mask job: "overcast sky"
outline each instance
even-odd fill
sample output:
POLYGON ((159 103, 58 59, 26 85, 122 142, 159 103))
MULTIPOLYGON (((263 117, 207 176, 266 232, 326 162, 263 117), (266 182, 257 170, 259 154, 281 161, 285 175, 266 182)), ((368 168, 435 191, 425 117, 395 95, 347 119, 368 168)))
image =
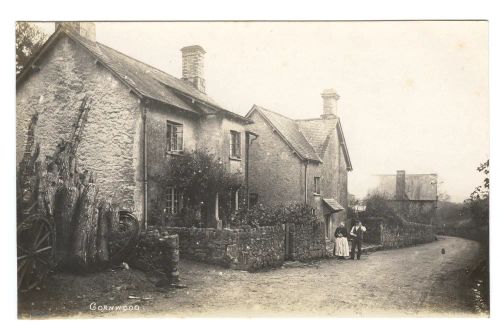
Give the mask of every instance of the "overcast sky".
MULTIPOLYGON (((176 76, 181 77, 181 47, 198 43, 205 49, 205 72, 207 93, 220 104, 243 116, 255 103, 293 118, 318 117, 322 111, 321 90, 334 87, 340 96, 339 113, 354 169, 349 175, 349 191, 361 198, 374 183, 373 174, 391 174, 402 168, 408 173, 438 173, 440 183, 439 190, 447 192, 454 201, 463 201, 482 180, 475 168, 489 157, 488 60, 488 27, 486 22, 347 22, 261 23, 250 22, 228 23, 96 23, 97 40, 116 49, 176 76)), ((54 32, 53 24, 40 24, 47 33, 54 32)))

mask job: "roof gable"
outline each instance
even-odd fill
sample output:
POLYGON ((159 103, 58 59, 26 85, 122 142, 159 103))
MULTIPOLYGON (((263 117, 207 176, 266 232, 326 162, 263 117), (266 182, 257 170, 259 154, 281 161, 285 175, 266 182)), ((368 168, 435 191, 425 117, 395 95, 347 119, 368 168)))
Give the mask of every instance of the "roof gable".
POLYGON ((300 131, 311 145, 319 156, 319 157, 323 158, 328 147, 332 135, 335 131, 335 129, 338 119, 332 119, 326 120, 318 118, 318 119, 295 120, 298 125, 300 131))
POLYGON ((226 116, 248 123, 248 119, 235 113, 223 108, 205 94, 198 90, 189 83, 178 78, 176 78, 160 70, 126 55, 109 47, 97 42, 93 42, 68 29, 60 26, 42 47, 38 53, 34 55, 28 64, 16 78, 18 84, 30 74, 32 65, 38 61, 56 42, 60 37, 65 35, 82 46, 94 56, 98 62, 109 70, 121 81, 125 84, 137 95, 141 98, 145 97, 161 103, 170 105, 182 110, 187 111, 191 113, 202 114, 209 112, 218 112, 226 116))
POLYGON ((281 137, 295 152, 299 158, 317 162, 321 162, 321 159, 311 145, 300 131, 299 126, 296 121, 277 113, 259 106, 254 105, 246 116, 249 119, 255 111, 259 112, 265 120, 268 125, 278 133, 281 137))
POLYGON ((350 158, 339 118, 331 118, 327 119, 319 118, 314 119, 310 119, 296 120, 300 130, 319 156, 319 157, 324 158, 324 156, 332 139, 333 134, 337 132, 339 143, 343 153, 346 163, 346 167, 349 172, 353 170, 350 158))
POLYGON ((345 140, 345 136, 344 136, 341 123, 339 118, 337 125, 337 129, 339 136, 339 141, 346 161, 347 169, 348 171, 352 171, 353 169, 352 165, 348 151, 347 145, 345 140))

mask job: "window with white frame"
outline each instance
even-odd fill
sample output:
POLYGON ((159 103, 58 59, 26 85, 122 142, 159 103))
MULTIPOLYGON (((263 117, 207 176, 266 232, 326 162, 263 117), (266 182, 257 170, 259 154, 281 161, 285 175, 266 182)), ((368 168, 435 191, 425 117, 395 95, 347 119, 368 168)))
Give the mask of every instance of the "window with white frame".
POLYGON ((241 133, 236 131, 231 131, 230 134, 231 134, 230 139, 230 156, 236 158, 241 158, 241 133))
POLYGON ((179 211, 181 199, 181 195, 179 193, 176 189, 172 187, 168 187, 167 189, 166 187, 166 198, 165 209, 166 213, 173 214, 177 214, 179 211))
POLYGON ((167 152, 179 152, 183 150, 183 125, 175 122, 167 121, 167 152))

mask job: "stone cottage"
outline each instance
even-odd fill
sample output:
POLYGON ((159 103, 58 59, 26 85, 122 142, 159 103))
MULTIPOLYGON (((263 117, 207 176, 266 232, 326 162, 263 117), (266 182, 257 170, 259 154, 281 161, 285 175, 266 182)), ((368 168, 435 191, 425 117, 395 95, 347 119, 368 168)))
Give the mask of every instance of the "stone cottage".
MULTIPOLYGON (((244 128, 251 121, 220 106, 206 94, 204 74, 204 49, 199 46, 182 47, 182 79, 177 78, 119 52, 96 41, 95 23, 87 22, 56 23, 56 30, 17 78, 16 103, 17 111, 16 134, 16 158, 19 165, 27 137, 27 130, 32 114, 38 113, 38 121, 35 132, 35 140, 40 143, 40 160, 52 154, 59 140, 68 136, 76 116, 79 103, 84 96, 89 96, 93 101, 77 156, 80 166, 94 173, 102 196, 119 202, 121 206, 134 212, 145 225, 155 222, 161 212, 178 213, 183 197, 173 188, 161 187, 159 180, 165 173, 165 166, 169 160, 187 151, 204 149, 213 154, 233 172, 238 172, 247 177, 247 142, 251 133, 244 128)), ((218 207, 214 207, 213 221, 210 226, 221 225, 218 216, 218 207)), ((214 195, 214 205, 218 204, 218 197, 214 195)), ((238 190, 234 196, 238 200, 238 190)))
POLYGON ((323 113, 320 118, 297 120, 292 119, 273 111, 254 105, 246 117, 254 122, 248 125, 248 129, 256 133, 259 137, 252 143, 249 154, 249 177, 250 203, 261 203, 269 205, 276 205, 294 202, 303 202, 314 207, 316 213, 320 219, 324 219, 326 226, 326 236, 331 238, 336 227, 341 221, 347 221, 348 193, 348 172, 352 170, 352 166, 337 110, 337 103, 339 96, 334 89, 327 89, 321 95, 323 99, 323 113))
POLYGON ((437 208, 437 189, 438 179, 437 174, 408 174, 403 170, 398 170, 396 174, 388 175, 378 175, 378 186, 370 193, 377 193, 382 195, 388 199, 389 204, 400 216, 409 221, 427 224, 431 224, 437 208))

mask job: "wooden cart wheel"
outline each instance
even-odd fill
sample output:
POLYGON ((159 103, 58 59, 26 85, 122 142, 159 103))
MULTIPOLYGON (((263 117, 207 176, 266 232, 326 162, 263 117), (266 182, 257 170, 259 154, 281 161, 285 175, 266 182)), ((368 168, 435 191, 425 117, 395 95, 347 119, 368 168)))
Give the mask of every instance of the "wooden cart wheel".
POLYGON ((130 211, 119 211, 119 224, 116 232, 112 232, 111 235, 109 244, 111 264, 116 264, 123 261, 137 245, 139 241, 140 231, 140 225, 138 220, 130 211))
POLYGON ((17 228, 17 264, 18 290, 23 291, 28 291, 37 287, 43 281, 54 265, 55 259, 55 232, 50 222, 44 217, 38 214, 33 214, 19 224, 17 228))

